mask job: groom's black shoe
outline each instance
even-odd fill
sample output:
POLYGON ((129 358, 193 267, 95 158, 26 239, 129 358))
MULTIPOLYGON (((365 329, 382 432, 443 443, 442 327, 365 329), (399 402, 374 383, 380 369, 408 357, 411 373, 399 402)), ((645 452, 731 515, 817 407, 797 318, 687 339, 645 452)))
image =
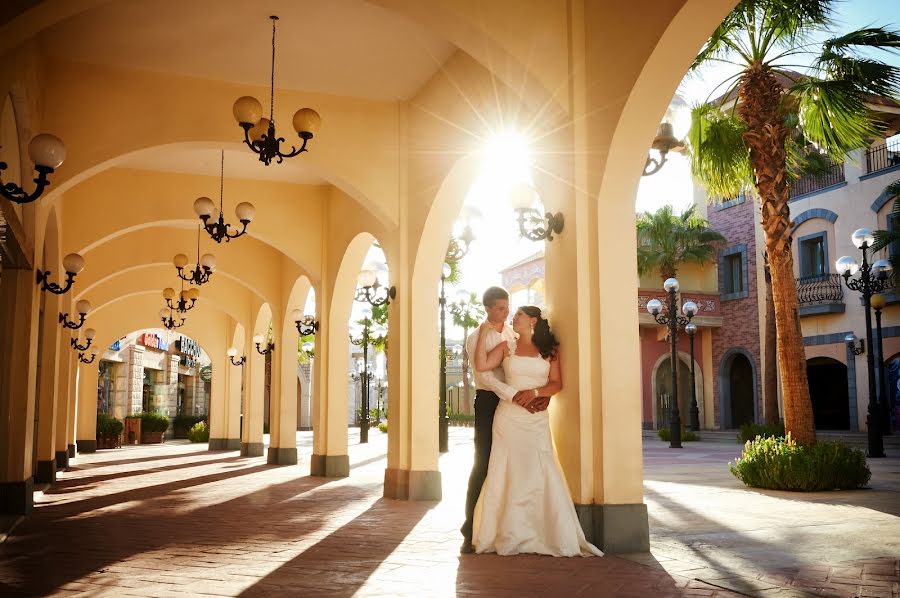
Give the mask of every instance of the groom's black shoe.
POLYGON ((460 547, 460 554, 473 554, 475 551, 475 549, 471 542, 471 539, 467 537, 464 537, 464 540, 460 547))

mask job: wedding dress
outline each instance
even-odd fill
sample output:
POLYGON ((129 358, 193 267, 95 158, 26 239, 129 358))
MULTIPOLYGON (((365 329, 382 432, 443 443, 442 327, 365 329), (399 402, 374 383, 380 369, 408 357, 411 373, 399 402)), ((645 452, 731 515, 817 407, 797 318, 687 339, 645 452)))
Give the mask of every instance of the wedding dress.
MULTIPOLYGON (((552 444, 548 411, 533 413, 510 401, 499 401, 494 417, 492 446, 487 476, 475 509, 472 542, 477 553, 494 552, 501 555, 533 553, 557 556, 603 556, 602 552, 586 540, 578 519, 570 493, 552 444)), ((512 354, 502 362, 507 383, 519 391, 544 386, 548 381, 550 362, 540 357, 519 356, 512 354)))

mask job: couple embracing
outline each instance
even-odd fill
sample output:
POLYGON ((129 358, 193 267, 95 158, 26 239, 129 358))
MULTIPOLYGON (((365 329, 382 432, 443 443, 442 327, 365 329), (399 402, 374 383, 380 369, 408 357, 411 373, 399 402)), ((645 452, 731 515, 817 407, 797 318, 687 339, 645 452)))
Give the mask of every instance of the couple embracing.
POLYGON ((551 397, 562 389, 559 346, 539 307, 523 306, 516 310, 511 327, 506 323, 510 312, 508 292, 498 286, 485 290, 483 301, 487 316, 486 321, 466 339, 466 348, 475 370, 475 458, 468 486, 465 523, 461 529, 464 539, 460 553, 496 553, 502 555, 530 553, 558 556, 602 556, 602 552, 585 539, 562 471, 553 448, 547 408, 551 397))

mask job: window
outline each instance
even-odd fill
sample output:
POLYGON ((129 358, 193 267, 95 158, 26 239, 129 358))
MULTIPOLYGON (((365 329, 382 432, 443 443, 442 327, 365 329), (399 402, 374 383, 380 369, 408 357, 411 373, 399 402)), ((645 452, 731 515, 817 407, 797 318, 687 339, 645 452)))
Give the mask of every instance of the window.
POLYGON ((827 262, 827 255, 825 233, 819 233, 800 238, 799 242, 800 278, 810 278, 823 276, 828 273, 827 262))
POLYGON ((738 253, 730 255, 724 257, 724 293, 729 294, 741 293, 744 289, 742 275, 742 254, 738 253))

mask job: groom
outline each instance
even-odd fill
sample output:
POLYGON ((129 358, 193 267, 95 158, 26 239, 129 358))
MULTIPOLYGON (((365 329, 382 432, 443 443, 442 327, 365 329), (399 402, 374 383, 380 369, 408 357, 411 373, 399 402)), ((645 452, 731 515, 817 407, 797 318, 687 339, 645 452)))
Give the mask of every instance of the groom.
MULTIPOLYGON (((492 428, 495 411, 500 400, 512 401, 517 394, 514 388, 506 384, 502 366, 492 371, 480 372, 473 369, 476 392, 475 407, 474 440, 475 457, 469 480, 465 508, 466 519, 461 529, 464 539, 460 549, 461 554, 473 553, 472 538, 474 510, 487 474, 492 442, 492 428)), ((491 325, 485 340, 485 351, 490 352, 499 342, 515 341, 515 334, 507 322, 509 315, 509 295, 505 289, 498 287, 490 287, 484 292, 482 300, 486 313, 486 319, 491 325)), ((466 340, 466 349, 470 360, 474 361, 473 356, 475 352, 480 331, 477 327, 466 340)), ((546 410, 550 397, 540 397, 529 403, 528 410, 534 412, 546 410)))

